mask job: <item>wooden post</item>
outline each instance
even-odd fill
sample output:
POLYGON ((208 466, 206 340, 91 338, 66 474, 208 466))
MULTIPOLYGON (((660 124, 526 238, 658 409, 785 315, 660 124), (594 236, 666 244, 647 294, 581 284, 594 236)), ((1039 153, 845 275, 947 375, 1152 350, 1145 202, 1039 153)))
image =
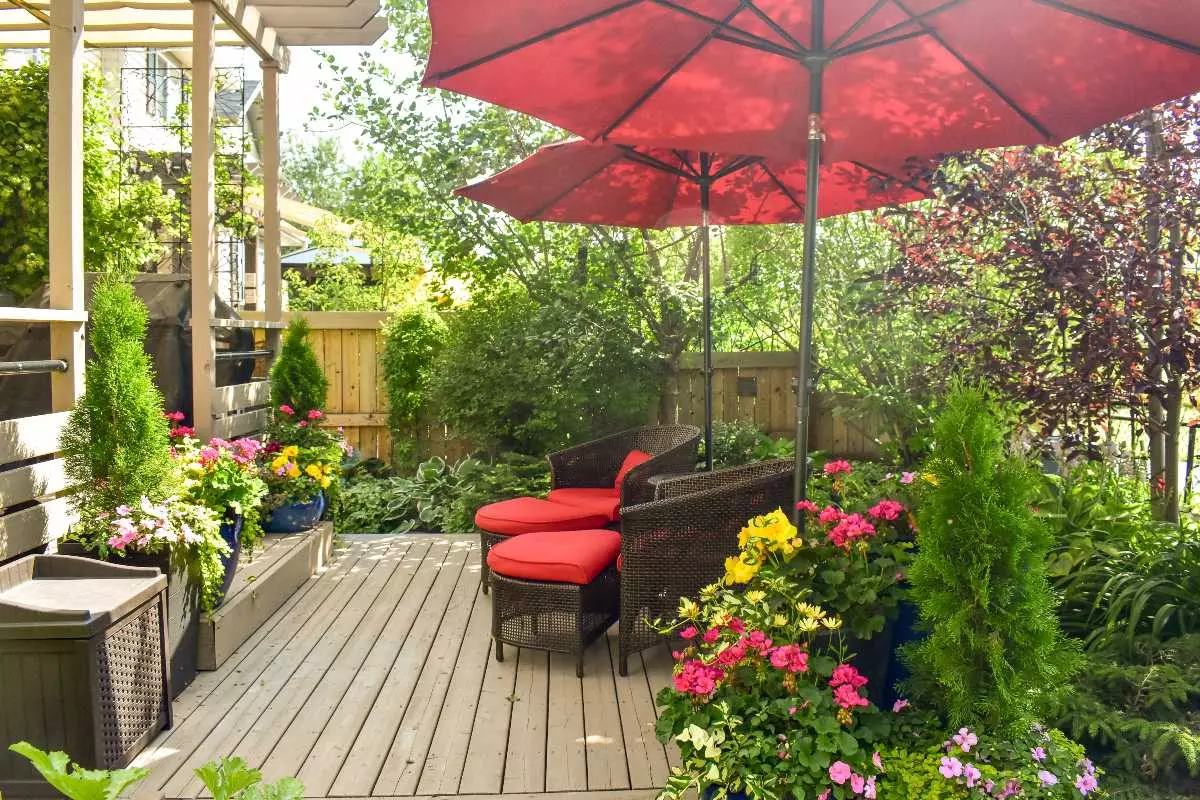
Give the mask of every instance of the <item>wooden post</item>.
MULTIPOLYGON (((283 289, 281 272, 279 195, 280 169, 279 89, 280 64, 274 61, 263 61, 262 66, 263 138, 260 156, 263 178, 264 208, 263 231, 264 255, 258 276, 257 307, 266 310, 265 320, 278 323, 282 319, 283 289)), ((269 349, 278 352, 279 330, 268 329, 266 336, 269 349)))
POLYGON ((68 411, 83 392, 85 366, 83 244, 83 65, 84 0, 62 0, 51 5, 49 85, 49 299, 51 309, 75 312, 78 316, 74 321, 57 321, 50 324, 51 358, 67 360, 69 367, 65 373, 53 373, 51 381, 53 411, 68 411))
POLYGON ((213 420, 213 396, 215 385, 215 342, 210 323, 215 314, 214 294, 217 262, 215 221, 213 115, 215 95, 215 11, 212 0, 193 0, 193 59, 191 81, 192 142, 191 179, 191 292, 193 422, 198 439, 205 442, 211 435, 213 420))

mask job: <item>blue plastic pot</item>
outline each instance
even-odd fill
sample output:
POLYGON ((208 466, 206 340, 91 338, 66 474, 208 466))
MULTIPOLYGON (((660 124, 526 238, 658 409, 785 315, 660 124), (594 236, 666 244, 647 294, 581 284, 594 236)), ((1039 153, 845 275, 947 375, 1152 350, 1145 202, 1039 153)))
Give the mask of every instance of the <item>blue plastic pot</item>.
POLYGON ((224 569, 224 575, 218 605, 222 602, 232 583, 240 555, 241 546, 240 535, 243 525, 243 517, 239 514, 227 515, 220 528, 220 536, 230 548, 231 552, 228 556, 221 556, 221 562, 224 569))
POLYGON ((287 502, 266 515, 263 527, 267 533, 294 533, 308 530, 315 526, 324 512, 326 503, 323 492, 317 494, 315 498, 307 503, 287 502))

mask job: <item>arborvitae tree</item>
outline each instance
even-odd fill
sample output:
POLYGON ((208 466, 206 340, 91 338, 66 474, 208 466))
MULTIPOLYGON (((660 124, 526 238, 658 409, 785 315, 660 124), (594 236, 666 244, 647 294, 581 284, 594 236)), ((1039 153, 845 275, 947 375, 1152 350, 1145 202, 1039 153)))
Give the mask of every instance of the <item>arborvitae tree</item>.
POLYGON ((85 377, 85 392, 72 411, 60 441, 68 477, 80 490, 72 497, 80 512, 111 510, 121 504, 136 504, 143 494, 159 500, 172 470, 167 422, 163 415, 163 399, 155 384, 152 365, 142 346, 149 317, 145 306, 136 296, 131 285, 114 277, 100 280, 95 287, 90 311, 89 330, 95 357, 88 362, 85 377))
POLYGON ((301 420, 311 410, 322 410, 326 402, 328 383, 315 354, 307 340, 309 328, 307 321, 300 317, 296 317, 289 323, 279 355, 270 373, 272 385, 272 401, 276 411, 282 405, 290 405, 301 420))
POLYGON ((916 699, 941 710, 955 726, 966 725, 994 731, 1021 728, 1038 719, 1053 694, 1066 684, 1078 665, 1078 648, 1061 634, 1056 613, 1057 602, 1044 572, 1051 536, 1031 507, 1037 493, 1038 475, 1029 465, 1006 452, 1004 432, 985 389, 961 385, 953 388, 935 425, 935 451, 924 469, 929 486, 918 513, 918 553, 908 575, 928 638, 905 648, 914 674, 909 688, 916 699))

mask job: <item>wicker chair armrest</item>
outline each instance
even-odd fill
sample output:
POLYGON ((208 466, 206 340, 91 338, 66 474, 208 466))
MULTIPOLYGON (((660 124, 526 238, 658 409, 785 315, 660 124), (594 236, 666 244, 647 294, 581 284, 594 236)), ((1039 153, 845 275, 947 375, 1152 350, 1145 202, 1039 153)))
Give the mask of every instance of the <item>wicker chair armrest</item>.
POLYGON ((631 470, 626 475, 621 487, 621 504, 631 506, 650 501, 655 498, 656 488, 649 482, 652 476, 669 473, 684 473, 693 471, 696 466, 700 438, 698 435, 683 441, 631 470))
POLYGON ((720 487, 739 484, 761 478, 768 478, 781 474, 794 474, 794 462, 789 459, 773 459, 710 472, 699 472, 689 475, 682 475, 665 479, 659 482, 655 494, 655 499, 664 499, 680 497, 720 487))

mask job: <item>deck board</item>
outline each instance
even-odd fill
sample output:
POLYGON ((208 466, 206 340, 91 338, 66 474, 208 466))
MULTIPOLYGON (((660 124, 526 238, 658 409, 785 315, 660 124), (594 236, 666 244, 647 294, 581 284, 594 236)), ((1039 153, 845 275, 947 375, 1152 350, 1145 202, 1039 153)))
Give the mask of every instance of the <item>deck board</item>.
POLYGON ((192 769, 219 755, 240 754, 269 779, 294 774, 304 781, 308 798, 461 797, 554 800, 586 794, 613 800, 650 800, 664 781, 675 755, 654 739, 654 694, 670 680, 670 658, 664 647, 630 659, 630 676, 618 676, 615 630, 592 646, 585 657, 585 678, 576 678, 571 656, 507 647, 503 664, 494 660, 490 641, 491 599, 478 591, 478 542, 473 536, 373 536, 346 536, 330 567, 308 582, 217 671, 202 674, 176 704, 176 726, 158 737, 136 763, 152 770, 147 784, 171 799, 204 796, 192 769))

